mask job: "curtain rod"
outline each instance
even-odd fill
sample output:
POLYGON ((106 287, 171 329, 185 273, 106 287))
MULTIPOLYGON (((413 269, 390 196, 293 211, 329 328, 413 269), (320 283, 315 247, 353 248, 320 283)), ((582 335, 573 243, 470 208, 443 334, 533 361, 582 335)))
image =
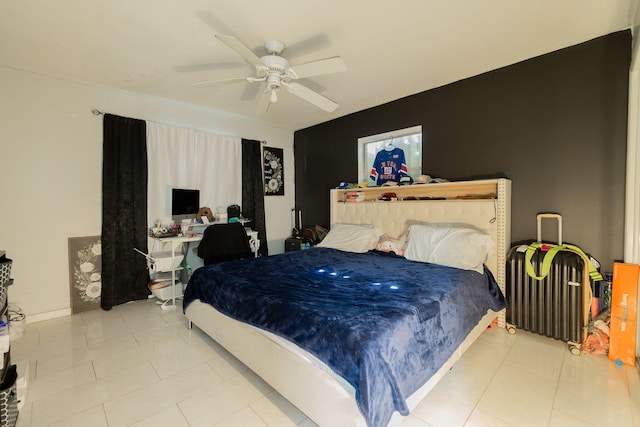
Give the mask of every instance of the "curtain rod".
MULTIPOLYGON (((96 116, 102 115, 106 114, 105 113, 95 108, 93 108, 92 110, 91 108, 91 113, 96 116)), ((261 140, 260 143, 264 145, 268 143, 267 142, 266 140, 261 140)))

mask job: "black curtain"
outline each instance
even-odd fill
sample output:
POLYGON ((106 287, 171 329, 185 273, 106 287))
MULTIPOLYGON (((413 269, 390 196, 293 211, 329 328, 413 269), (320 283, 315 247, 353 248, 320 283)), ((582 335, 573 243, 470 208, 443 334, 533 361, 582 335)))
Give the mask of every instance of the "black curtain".
POLYGON ((149 276, 145 258, 132 249, 137 248, 147 253, 147 170, 146 121, 105 114, 103 124, 103 164, 102 187, 102 286, 101 307, 109 311, 113 306, 134 300, 146 298, 150 293, 148 289, 149 276))
POLYGON ((260 242, 259 254, 262 256, 267 256, 268 252, 265 217, 264 200, 264 188, 262 174, 263 165, 262 160, 261 145, 259 141, 242 139, 242 214, 244 217, 252 220, 251 227, 254 231, 257 231, 260 242))

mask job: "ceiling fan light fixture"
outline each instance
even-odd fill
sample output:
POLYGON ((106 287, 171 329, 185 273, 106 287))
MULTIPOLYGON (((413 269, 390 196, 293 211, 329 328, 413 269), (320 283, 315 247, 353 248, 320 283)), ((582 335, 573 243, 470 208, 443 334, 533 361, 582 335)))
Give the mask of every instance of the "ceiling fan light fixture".
POLYGON ((272 103, 276 103, 278 99, 277 97, 276 88, 272 88, 271 90, 270 101, 272 103))
POLYGON ((286 46, 285 45, 282 41, 276 40, 267 40, 264 44, 265 49, 268 53, 270 55, 279 55, 282 53, 286 46))

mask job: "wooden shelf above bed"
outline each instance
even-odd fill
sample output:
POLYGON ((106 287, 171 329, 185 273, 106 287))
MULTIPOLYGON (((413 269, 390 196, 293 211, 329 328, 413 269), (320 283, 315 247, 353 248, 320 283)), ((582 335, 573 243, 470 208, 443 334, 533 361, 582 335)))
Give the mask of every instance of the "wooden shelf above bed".
POLYGON ((336 190, 335 194, 338 202, 345 201, 347 193, 361 191, 364 195, 364 202, 379 201, 384 193, 396 193, 398 201, 406 200, 412 198, 422 198, 469 199, 477 199, 496 198, 498 193, 497 187, 498 183, 497 179, 490 180, 467 181, 397 186, 372 187, 362 188, 344 189, 336 190))

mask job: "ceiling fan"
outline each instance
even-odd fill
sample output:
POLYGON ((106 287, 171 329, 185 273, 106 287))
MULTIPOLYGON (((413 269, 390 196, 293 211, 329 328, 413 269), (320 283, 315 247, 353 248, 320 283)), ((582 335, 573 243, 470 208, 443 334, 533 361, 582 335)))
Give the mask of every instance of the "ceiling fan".
POLYGON ((196 87, 204 87, 245 82, 265 82, 266 86, 260 99, 257 112, 262 113, 267 112, 271 104, 277 102, 279 90, 284 87, 291 93, 312 104, 328 112, 332 112, 339 106, 336 102, 294 81, 298 79, 327 74, 346 71, 347 67, 339 56, 299 64, 292 66, 286 59, 279 55, 285 50, 285 44, 278 40, 267 40, 264 45, 267 55, 259 57, 233 36, 223 35, 215 35, 216 38, 224 43, 254 66, 256 71, 256 76, 252 76, 230 79, 198 82, 192 85, 196 87))

